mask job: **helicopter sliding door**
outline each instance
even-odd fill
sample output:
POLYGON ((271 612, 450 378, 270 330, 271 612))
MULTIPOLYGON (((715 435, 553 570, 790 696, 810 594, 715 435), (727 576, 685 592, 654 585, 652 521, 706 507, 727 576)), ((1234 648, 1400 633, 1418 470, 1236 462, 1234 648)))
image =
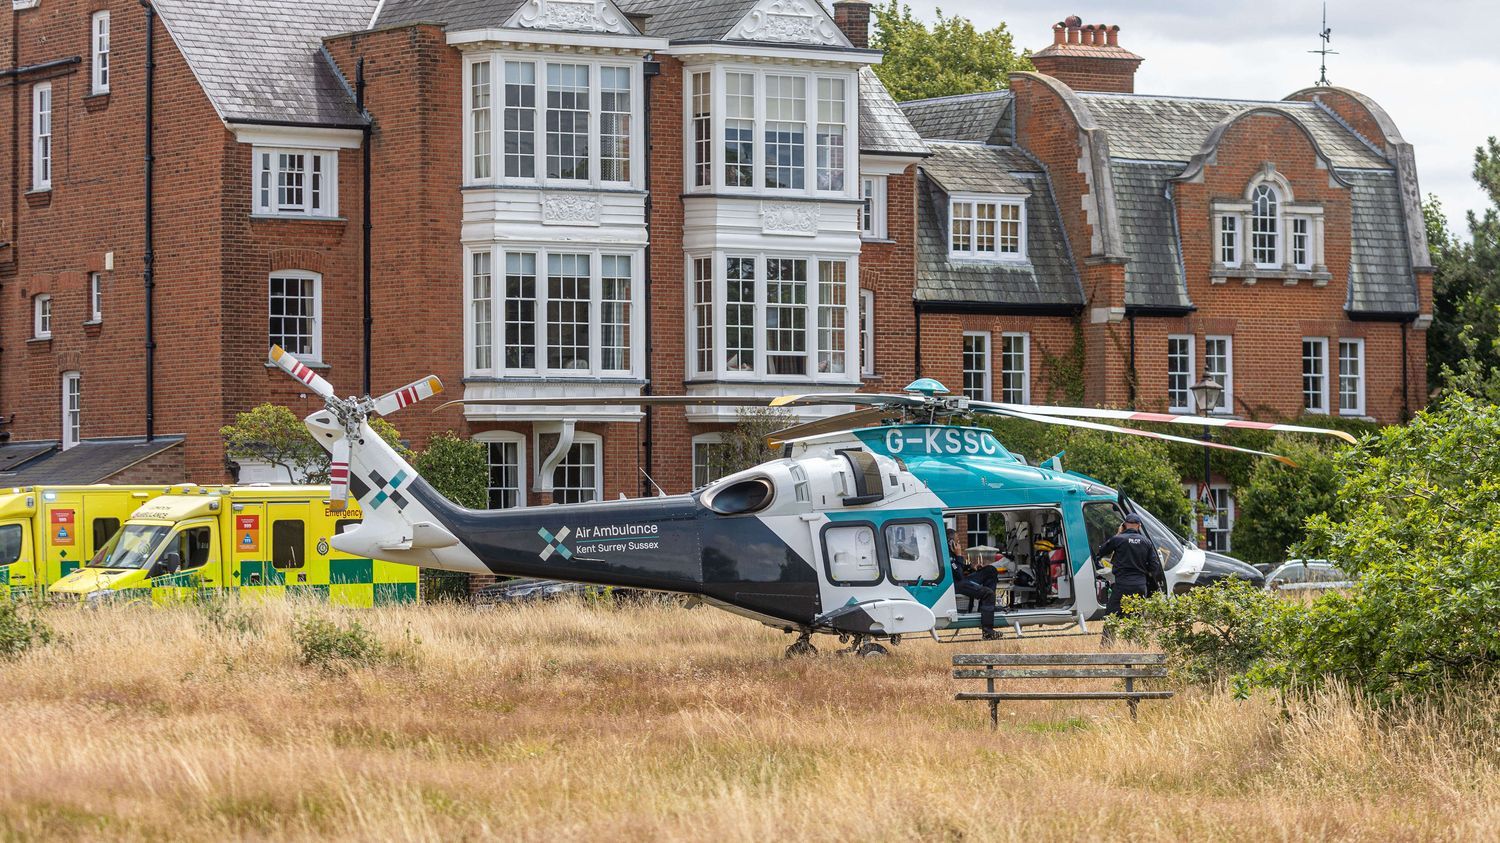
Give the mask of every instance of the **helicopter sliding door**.
MULTIPOLYGON (((962 556, 960 562, 965 572, 973 572, 991 564, 997 568, 997 613, 1005 617, 1055 613, 1065 619, 1074 607, 1076 592, 1062 511, 1054 506, 1014 507, 957 509, 945 511, 945 520, 955 532, 954 543, 962 556)), ((979 624, 979 608, 976 600, 957 594, 949 627, 971 627, 979 624)))
POLYGON ((952 587, 935 512, 906 512, 871 512, 833 517, 820 525, 814 523, 815 539, 823 564, 822 606, 825 613, 854 604, 865 604, 875 601, 912 601, 930 608, 952 587))

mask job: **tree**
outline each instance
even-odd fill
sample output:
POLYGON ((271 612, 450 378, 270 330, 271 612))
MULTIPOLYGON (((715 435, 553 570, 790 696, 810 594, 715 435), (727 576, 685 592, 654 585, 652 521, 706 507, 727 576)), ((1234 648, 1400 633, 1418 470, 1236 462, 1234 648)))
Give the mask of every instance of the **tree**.
MULTIPOLYGON (((249 411, 237 414, 234 422, 220 429, 225 442, 226 456, 231 459, 259 461, 286 469, 288 483, 324 484, 328 482, 329 452, 315 441, 301 419, 284 406, 265 403, 249 411)), ((411 453, 401 442, 398 430, 383 419, 373 417, 369 422, 372 429, 404 458, 409 458, 411 453)))
POLYGON ((1473 176, 1491 200, 1482 213, 1468 212, 1467 222, 1472 242, 1464 243, 1449 232, 1448 222, 1436 197, 1430 197, 1423 207, 1428 239, 1434 264, 1433 323, 1427 334, 1429 378, 1433 384, 1442 381, 1444 370, 1457 370, 1465 359, 1475 359, 1486 371, 1500 367, 1500 263, 1500 142, 1493 136, 1475 150, 1473 176))
POLYGON ((724 433, 718 446, 713 449, 713 458, 717 460, 717 465, 711 466, 710 476, 720 477, 750 468, 770 460, 777 459, 781 453, 767 444, 767 437, 798 423, 793 412, 778 408, 737 408, 735 426, 724 433))
POLYGON ((1004 23, 984 32, 978 31, 970 20, 959 16, 947 17, 938 9, 936 24, 930 28, 912 15, 910 8, 896 0, 889 0, 888 5, 874 8, 875 23, 872 46, 885 52, 882 62, 874 67, 875 72, 895 99, 899 101, 1004 89, 1008 84, 1008 75, 1014 71, 1033 70, 1028 52, 1017 53, 1011 36, 1004 23))
POLYGON ((1314 515, 1333 511, 1338 499, 1339 481, 1334 454, 1337 449, 1320 447, 1318 443, 1291 437, 1279 437, 1271 449, 1294 460, 1298 466, 1289 467, 1274 460, 1261 459, 1254 463, 1245 482, 1237 486, 1235 493, 1237 512, 1232 538, 1235 555, 1252 563, 1278 564, 1286 560, 1288 549, 1305 538, 1305 522, 1314 515))
POLYGON ((456 433, 450 431, 431 437, 426 449, 414 456, 413 466, 438 492, 459 505, 470 508, 482 509, 488 507, 488 466, 486 449, 482 443, 458 437, 456 433))

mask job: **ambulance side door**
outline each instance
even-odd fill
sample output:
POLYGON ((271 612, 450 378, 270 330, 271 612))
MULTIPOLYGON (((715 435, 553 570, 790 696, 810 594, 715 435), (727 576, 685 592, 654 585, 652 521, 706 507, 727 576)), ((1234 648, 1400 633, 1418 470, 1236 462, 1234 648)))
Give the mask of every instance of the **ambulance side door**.
POLYGON ((36 570, 31 522, 19 520, 0 525, 0 586, 6 586, 5 593, 0 595, 0 599, 8 598, 17 591, 33 588, 37 585, 36 570))
POLYGON ((265 524, 265 505, 261 503, 248 503, 231 506, 231 534, 229 538, 230 550, 224 587, 238 590, 247 595, 261 593, 267 582, 267 572, 271 570, 269 563, 269 550, 266 534, 269 528, 265 524))
POLYGON ((159 605, 187 602, 198 599, 205 575, 211 576, 217 581, 221 566, 220 558, 219 521, 214 518, 196 518, 181 524, 158 556, 157 565, 165 564, 168 554, 174 554, 177 562, 175 570, 164 568, 151 581, 153 603, 159 605))
POLYGON ((316 586, 327 583, 325 560, 321 577, 310 545, 311 537, 308 523, 309 504, 300 502, 273 502, 269 505, 268 532, 272 573, 283 594, 303 594, 318 590, 316 586))
POLYGON ((76 501, 45 503, 43 523, 48 531, 39 544, 41 552, 38 562, 39 575, 49 584, 53 583, 80 567, 86 559, 84 542, 80 536, 80 504, 76 501))

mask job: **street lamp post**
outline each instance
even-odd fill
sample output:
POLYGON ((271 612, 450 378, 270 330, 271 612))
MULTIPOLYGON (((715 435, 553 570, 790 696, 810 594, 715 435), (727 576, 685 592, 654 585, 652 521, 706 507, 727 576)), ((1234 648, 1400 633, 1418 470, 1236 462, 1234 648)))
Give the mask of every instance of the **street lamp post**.
MULTIPOLYGON (((1189 387, 1199 412, 1206 419, 1211 411, 1217 406, 1224 392, 1223 386, 1211 378, 1206 378, 1200 382, 1189 387)), ((1203 479, 1203 488, 1210 506, 1214 506, 1211 490, 1211 468, 1210 447, 1203 447, 1204 474, 1203 479)), ((1203 514, 1203 536, 1205 549, 1208 544, 1208 512, 1203 514)), ((1204 443, 1212 442, 1210 426, 1204 423, 1202 436, 1204 443)))

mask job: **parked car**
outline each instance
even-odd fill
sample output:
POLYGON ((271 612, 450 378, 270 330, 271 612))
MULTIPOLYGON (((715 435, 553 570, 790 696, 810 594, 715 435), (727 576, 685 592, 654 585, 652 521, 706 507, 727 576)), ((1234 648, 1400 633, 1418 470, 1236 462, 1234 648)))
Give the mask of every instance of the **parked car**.
POLYGON ((1348 588, 1354 584, 1354 578, 1329 560, 1289 560, 1278 567, 1266 577, 1266 589, 1278 591, 1317 591, 1348 588))

